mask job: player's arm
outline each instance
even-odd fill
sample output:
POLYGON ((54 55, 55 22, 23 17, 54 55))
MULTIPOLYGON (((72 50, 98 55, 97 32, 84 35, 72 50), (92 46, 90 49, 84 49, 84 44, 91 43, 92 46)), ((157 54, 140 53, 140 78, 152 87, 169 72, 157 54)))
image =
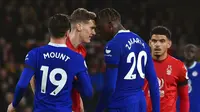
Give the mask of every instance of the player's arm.
POLYGON ((36 63, 35 56, 36 58, 35 53, 36 52, 30 51, 26 57, 25 62, 25 66, 22 72, 19 80, 16 86, 15 90, 14 99, 12 103, 13 107, 15 107, 16 108, 20 101, 23 96, 24 93, 27 87, 28 86, 31 79, 35 72, 34 72, 36 63))
POLYGON ((31 88, 34 95, 35 93, 35 79, 34 75, 33 75, 30 82, 31 88))
POLYGON ((80 111, 83 112, 84 112, 84 107, 82 98, 80 96, 80 111))
POLYGON ((184 65, 182 63, 181 67, 182 66, 180 73, 180 75, 178 85, 178 92, 180 99, 180 112, 189 112, 189 102, 188 87, 188 82, 187 71, 184 65))
POLYGON ((75 71, 76 76, 78 80, 75 80, 74 83, 74 87, 78 90, 81 95, 89 98, 92 97, 93 93, 93 90, 91 81, 87 70, 87 66, 85 61, 81 55, 79 54, 78 54, 76 59, 76 63, 72 62, 73 68, 76 68, 75 71))
POLYGON ((147 60, 146 69, 145 73, 147 74, 145 76, 148 82, 149 86, 150 93, 152 104, 152 106, 153 112, 160 112, 160 100, 159 87, 157 78, 156 73, 154 67, 153 61, 151 56, 150 53, 151 52, 147 53, 148 57, 147 60))
POLYGON ((113 43, 104 49, 105 53, 104 54, 106 66, 105 79, 103 90, 101 94, 100 99, 97 105, 96 112, 102 112, 106 107, 107 109, 108 103, 108 102, 110 98, 114 92, 115 91, 117 78, 118 72, 118 66, 120 58, 120 53, 121 49, 120 46, 113 43))
POLYGON ((87 71, 84 71, 80 72, 76 75, 78 79, 75 84, 75 88, 80 92, 81 96, 84 96, 88 98, 91 98, 93 94, 93 90, 91 82, 89 75, 87 71))

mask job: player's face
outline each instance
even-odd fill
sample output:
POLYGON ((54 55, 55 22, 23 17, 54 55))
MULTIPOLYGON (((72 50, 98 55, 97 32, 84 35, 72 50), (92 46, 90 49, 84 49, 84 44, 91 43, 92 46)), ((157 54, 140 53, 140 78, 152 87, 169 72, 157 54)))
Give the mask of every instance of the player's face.
POLYGON ((192 47, 187 47, 184 51, 184 58, 189 61, 194 61, 195 59, 196 52, 196 48, 192 47))
POLYGON ((151 46, 151 51, 154 56, 160 56, 164 55, 165 52, 166 54, 169 47, 170 49, 171 45, 171 41, 164 35, 154 35, 156 34, 152 35, 152 36, 149 42, 150 48, 151 46))
POLYGON ((89 43, 90 42, 92 37, 96 34, 95 29, 96 28, 95 21, 94 20, 90 20, 86 23, 82 23, 81 28, 82 26, 80 33, 81 38, 83 43, 89 43))
POLYGON ((112 33, 112 27, 111 29, 112 26, 107 22, 102 20, 98 20, 97 22, 98 26, 98 29, 101 36, 105 38, 109 38, 113 36, 111 35, 112 33))

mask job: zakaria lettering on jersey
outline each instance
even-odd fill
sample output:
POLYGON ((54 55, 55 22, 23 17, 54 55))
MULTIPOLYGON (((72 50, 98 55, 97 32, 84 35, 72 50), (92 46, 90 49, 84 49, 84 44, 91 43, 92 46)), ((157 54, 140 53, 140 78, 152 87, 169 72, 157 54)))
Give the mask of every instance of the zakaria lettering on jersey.
POLYGON ((132 47, 132 45, 136 43, 137 44, 141 44, 145 49, 145 44, 140 40, 142 39, 136 38, 131 38, 127 41, 129 42, 124 46, 126 47, 130 50, 132 47))

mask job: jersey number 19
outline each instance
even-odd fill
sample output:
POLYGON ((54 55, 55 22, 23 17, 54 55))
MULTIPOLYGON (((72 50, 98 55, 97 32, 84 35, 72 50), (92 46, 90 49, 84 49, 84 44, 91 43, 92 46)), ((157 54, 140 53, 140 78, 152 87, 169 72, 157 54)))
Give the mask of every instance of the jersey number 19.
POLYGON ((49 72, 49 66, 41 66, 41 69, 39 70, 43 71, 42 78, 41 89, 41 93, 46 93, 47 82, 48 76, 48 72, 49 74, 49 79, 52 84, 58 87, 49 94, 55 96, 63 89, 63 88, 65 85, 67 81, 67 73, 61 68, 56 68, 49 72), (56 74, 60 74, 61 75, 61 79, 60 80, 56 80, 55 78, 56 74))

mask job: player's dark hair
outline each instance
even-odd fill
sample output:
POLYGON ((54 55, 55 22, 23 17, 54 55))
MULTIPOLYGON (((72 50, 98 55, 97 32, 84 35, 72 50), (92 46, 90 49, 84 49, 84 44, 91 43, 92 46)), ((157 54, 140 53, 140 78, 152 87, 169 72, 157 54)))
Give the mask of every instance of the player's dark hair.
POLYGON ((79 8, 75 10, 74 10, 72 14, 71 15, 70 20, 71 24, 79 22, 88 22, 90 20, 96 20, 96 14, 93 12, 87 10, 83 8, 79 8))
POLYGON ((104 20, 109 22, 113 21, 117 21, 121 22, 121 14, 120 16, 119 11, 118 13, 115 9, 111 8, 104 8, 106 9, 102 9, 97 15, 97 19, 100 20, 104 20))
POLYGON ((192 44, 188 44, 184 47, 184 51, 185 49, 194 48, 197 50, 198 48, 196 45, 192 44))
POLYGON ((150 37, 153 37, 151 36, 155 34, 158 35, 165 35, 170 41, 171 39, 171 33, 169 29, 167 27, 163 26, 157 26, 155 27, 154 27, 150 33, 150 37))
POLYGON ((49 18, 48 27, 49 33, 55 38, 61 38, 65 36, 66 32, 66 31, 70 29, 70 24, 69 17, 67 15, 63 14, 57 14, 53 15, 53 16, 49 18))

